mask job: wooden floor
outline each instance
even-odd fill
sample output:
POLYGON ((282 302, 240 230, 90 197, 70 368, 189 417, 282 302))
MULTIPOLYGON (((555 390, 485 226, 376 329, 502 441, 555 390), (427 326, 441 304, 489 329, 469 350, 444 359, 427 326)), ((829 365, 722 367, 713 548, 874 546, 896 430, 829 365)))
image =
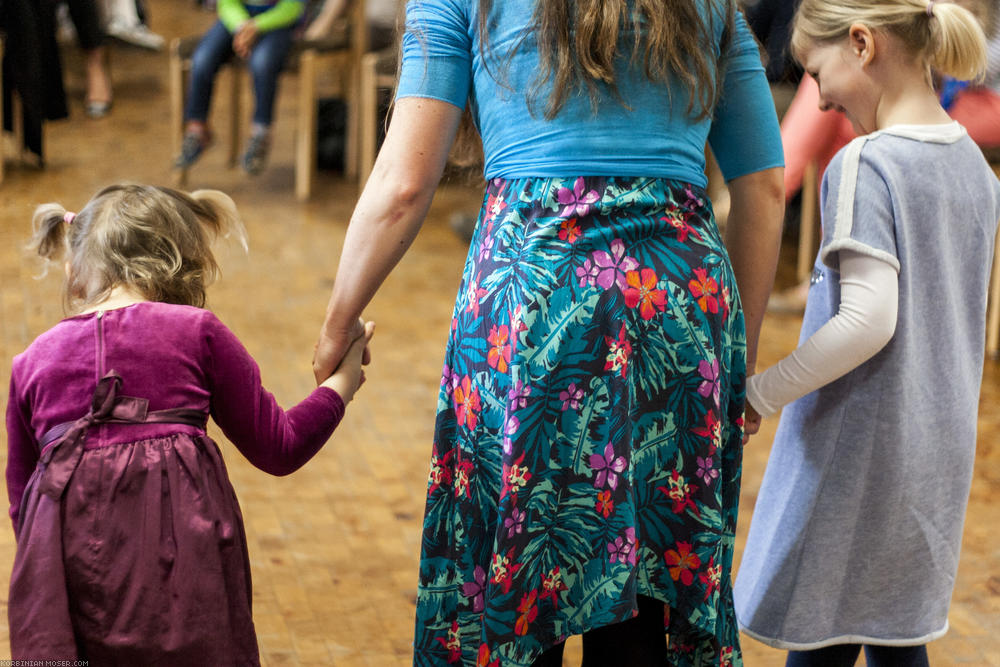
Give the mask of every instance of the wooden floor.
MULTIPOLYGON (((451 213, 476 209, 480 196, 473 188, 453 183, 442 187, 420 237, 366 314, 378 324, 368 381, 331 442, 307 467, 288 478, 272 478, 250 467, 227 442, 219 439, 246 517, 254 582, 254 608, 264 665, 329 665, 382 667, 409 664, 419 542, 436 395, 445 340, 465 249, 447 225, 451 213)), ((265 383, 285 406, 303 398, 312 388, 311 355, 357 188, 334 174, 321 173, 313 201, 297 204, 293 192, 294 76, 283 79, 276 128, 276 146, 269 170, 253 181, 226 166, 222 147, 209 152, 192 171, 190 187, 220 187, 232 195, 242 210, 251 236, 251 252, 223 251, 224 277, 210 292, 210 307, 237 333, 260 362, 265 383)), ((115 103, 111 117, 96 122, 83 116, 80 58, 67 51, 71 119, 46 126, 46 167, 42 170, 18 164, 8 140, 6 180, 0 185, 0 386, 6 386, 12 356, 61 317, 58 276, 36 279, 37 268, 20 253, 34 206, 54 199, 76 210, 101 186, 121 179, 170 184, 171 149, 166 84, 167 56, 119 48, 112 54, 115 103)), ((1000 666, 1000 544, 997 515, 1000 508, 1000 364, 987 363, 981 406, 979 456, 948 635, 929 647, 934 665, 1000 666)), ((200 33, 213 18, 181 0, 149 0, 154 29, 168 37, 200 33)), ((772 420, 746 450, 738 549, 742 546, 775 424, 772 420)), ((766 321, 760 363, 769 364, 794 347, 800 321, 792 315, 766 321)), ((746 638, 744 646, 749 667, 783 665, 783 654, 746 638)), ((0 528, 0 572, 9 572, 14 550, 12 532, 0 528)), ((571 641, 565 664, 579 664, 579 644, 571 641)), ((0 627, 0 656, 8 655, 6 627, 0 627)))

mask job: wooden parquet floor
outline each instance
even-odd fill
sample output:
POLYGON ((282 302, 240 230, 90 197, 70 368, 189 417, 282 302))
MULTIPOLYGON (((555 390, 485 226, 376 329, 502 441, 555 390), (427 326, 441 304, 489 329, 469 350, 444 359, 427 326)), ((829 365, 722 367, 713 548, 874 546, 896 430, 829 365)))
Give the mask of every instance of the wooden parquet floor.
MULTIPOLYGON (((453 183, 442 186, 422 233, 366 314, 378 324, 368 381, 330 442, 308 466, 288 478, 273 478, 255 470, 216 432, 245 514, 254 580, 254 608, 263 662, 269 666, 392 666, 409 664, 419 540, 439 370, 465 249, 447 225, 452 212, 477 209, 480 195, 475 188, 453 183)), ((260 363, 265 383, 285 406, 302 399, 312 388, 311 355, 357 188, 333 173, 320 173, 313 201, 298 204, 293 195, 294 76, 282 79, 272 166, 255 180, 225 166, 222 146, 208 152, 192 172, 190 187, 217 187, 230 193, 242 210, 250 235, 250 253, 222 250, 223 278, 209 293, 209 306, 239 335, 260 363)), ((82 108, 82 65, 72 48, 65 52, 72 118, 46 126, 47 164, 42 170, 17 163, 8 139, 6 180, 0 185, 0 383, 7 384, 11 358, 62 316, 59 275, 37 279, 38 268, 21 253, 34 206, 53 199, 77 210, 99 187, 121 179, 170 184, 171 149, 166 81, 167 55, 116 48, 112 56, 115 102, 111 117, 97 121, 85 118, 82 108)), ((1000 363, 989 362, 985 374, 979 424, 979 454, 948 635, 929 646, 933 665, 1000 666, 1000 445, 1000 363)), ((149 0, 154 29, 168 37, 200 33, 213 18, 186 1, 149 0)), ((773 420, 747 449, 738 547, 743 541, 773 434, 773 420)), ((794 347, 800 321, 794 316, 773 316, 766 321, 760 362, 767 365, 794 347)), ((782 666, 783 654, 746 638, 746 663, 751 667, 782 666)), ((12 532, 0 529, 0 573, 9 573, 14 551, 12 532)), ((579 665, 579 643, 571 640, 565 665, 579 665)), ((8 655, 7 628, 0 624, 0 656, 8 655)), ((6 587, 0 587, 0 613, 6 614, 6 587)))

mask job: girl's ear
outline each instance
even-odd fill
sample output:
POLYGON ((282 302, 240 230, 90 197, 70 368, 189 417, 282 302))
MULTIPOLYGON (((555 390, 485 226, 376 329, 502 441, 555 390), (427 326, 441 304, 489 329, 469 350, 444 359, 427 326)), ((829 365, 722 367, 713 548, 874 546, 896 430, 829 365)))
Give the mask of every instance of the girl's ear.
POLYGON ((869 65, 875 57, 876 47, 876 42, 874 34, 870 28, 866 25, 858 23, 853 23, 849 29, 849 37, 850 47, 853 53, 859 59, 859 64, 863 67, 869 65))

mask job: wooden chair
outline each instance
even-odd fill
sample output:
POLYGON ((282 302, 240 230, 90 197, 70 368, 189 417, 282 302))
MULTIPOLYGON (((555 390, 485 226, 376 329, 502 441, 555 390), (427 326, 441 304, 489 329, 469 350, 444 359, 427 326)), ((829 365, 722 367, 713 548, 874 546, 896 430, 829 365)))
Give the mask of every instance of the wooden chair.
MULTIPOLYGON (((1000 242, 994 247, 994 257, 988 298, 986 352, 989 357, 996 360, 1000 354, 1000 242)), ((995 147, 984 149, 984 154, 996 174, 1000 179, 1000 148, 995 147)))
MULTIPOLYGON (((340 93, 347 103, 347 133, 345 151, 345 177, 356 178, 358 171, 358 94, 360 87, 361 56, 367 51, 368 33, 365 18, 365 1, 352 2, 349 16, 337 25, 327 39, 313 41, 301 39, 294 43, 288 57, 284 72, 297 72, 299 77, 295 148, 295 190, 298 200, 306 200, 311 196, 316 169, 318 78, 320 60, 330 65, 323 70, 338 73, 340 93)), ((169 59, 169 82, 174 154, 179 154, 183 137, 184 111, 192 55, 200 39, 201 35, 171 40, 169 59)), ((246 73, 242 63, 237 57, 224 64, 229 80, 228 131, 226 142, 230 167, 237 164, 243 128, 243 90, 246 73)), ((178 173, 178 185, 185 186, 187 179, 187 168, 178 173)))
POLYGON ((384 121, 380 114, 379 103, 379 90, 390 89, 395 85, 397 57, 397 48, 391 47, 381 51, 368 53, 361 58, 359 105, 359 161, 358 172, 359 186, 363 187, 372 170, 378 150, 378 125, 384 121))

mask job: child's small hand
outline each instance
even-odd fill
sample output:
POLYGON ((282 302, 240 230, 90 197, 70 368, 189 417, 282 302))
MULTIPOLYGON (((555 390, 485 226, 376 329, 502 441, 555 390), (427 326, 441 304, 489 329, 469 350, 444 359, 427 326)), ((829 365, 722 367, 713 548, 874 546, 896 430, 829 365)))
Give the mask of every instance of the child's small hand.
POLYGON ((748 400, 745 404, 744 421, 744 434, 742 444, 745 445, 749 441, 750 437, 758 432, 762 422, 762 417, 756 410, 748 400))
POLYGON ((256 43, 258 36, 256 25, 253 20, 248 20, 241 26, 234 35, 232 48, 237 55, 244 60, 248 59, 252 50, 256 43))
POLYGON ((340 395, 345 405, 350 402, 361 385, 366 381, 362 367, 370 362, 370 352, 367 347, 374 333, 374 322, 366 322, 360 335, 354 339, 339 365, 330 377, 323 381, 321 385, 332 389, 340 395))

